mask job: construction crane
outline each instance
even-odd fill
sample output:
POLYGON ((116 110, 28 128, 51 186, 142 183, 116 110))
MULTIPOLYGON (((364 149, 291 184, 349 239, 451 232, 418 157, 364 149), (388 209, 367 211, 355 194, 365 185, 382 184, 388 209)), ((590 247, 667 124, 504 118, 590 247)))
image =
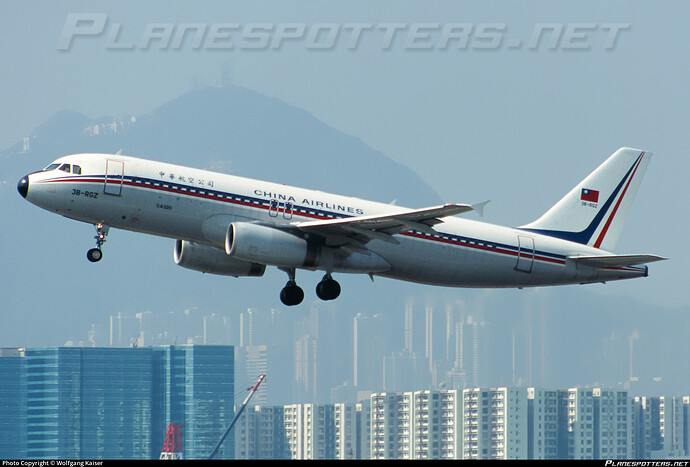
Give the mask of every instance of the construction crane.
POLYGON ((243 402, 235 416, 223 435, 211 453, 208 458, 209 460, 213 459, 221 445, 225 439, 232 429, 234 425, 241 415, 249 401, 258 388, 261 383, 265 378, 265 374, 261 374, 258 380, 253 387, 249 388, 249 393, 243 402))
POLYGON ((174 460, 183 459, 182 450, 182 439, 180 429, 184 426, 171 422, 168 426, 166 432, 163 447, 159 459, 164 460, 174 460))

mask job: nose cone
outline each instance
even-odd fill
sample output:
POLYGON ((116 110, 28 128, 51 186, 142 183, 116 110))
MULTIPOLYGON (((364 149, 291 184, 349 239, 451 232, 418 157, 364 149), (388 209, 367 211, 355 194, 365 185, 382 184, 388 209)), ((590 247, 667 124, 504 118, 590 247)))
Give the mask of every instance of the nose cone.
POLYGON ((17 187, 18 191, 22 197, 26 198, 27 194, 28 194, 29 184, 29 175, 22 177, 18 183, 17 187))

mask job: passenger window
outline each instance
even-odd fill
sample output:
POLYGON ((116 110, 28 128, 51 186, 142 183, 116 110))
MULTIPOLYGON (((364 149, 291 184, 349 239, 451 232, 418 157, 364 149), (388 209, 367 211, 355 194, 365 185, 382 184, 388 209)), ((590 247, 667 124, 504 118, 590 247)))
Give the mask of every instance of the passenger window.
POLYGON ((59 167, 59 170, 66 171, 64 172, 70 173, 70 165, 68 164, 64 164, 59 167))
POLYGON ((73 165, 72 168, 72 173, 75 174, 81 174, 81 167, 77 165, 73 165))

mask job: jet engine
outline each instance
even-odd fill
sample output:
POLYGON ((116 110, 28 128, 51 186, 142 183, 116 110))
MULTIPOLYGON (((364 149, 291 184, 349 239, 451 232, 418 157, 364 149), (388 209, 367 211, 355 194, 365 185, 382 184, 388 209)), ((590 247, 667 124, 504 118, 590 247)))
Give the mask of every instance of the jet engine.
POLYGON ((314 267, 318 262, 318 255, 320 248, 304 238, 282 230, 259 224, 243 222, 233 222, 227 231, 225 246, 227 254, 234 258, 244 261, 257 262, 282 267, 314 267))
POLYGON ((314 237, 309 238, 308 234, 293 233, 269 226, 254 223, 238 222, 233 222, 227 232, 225 246, 228 255, 239 260, 287 268, 323 269, 329 272, 363 272, 367 273, 388 271, 392 265, 378 255, 365 249, 357 251, 326 246, 314 237))
POLYGON ((174 251, 174 260, 177 265, 189 269, 206 273, 239 277, 244 276, 258 277, 263 276, 266 266, 263 264, 259 264, 240 260, 227 255, 223 250, 210 246, 182 240, 177 240, 174 251))

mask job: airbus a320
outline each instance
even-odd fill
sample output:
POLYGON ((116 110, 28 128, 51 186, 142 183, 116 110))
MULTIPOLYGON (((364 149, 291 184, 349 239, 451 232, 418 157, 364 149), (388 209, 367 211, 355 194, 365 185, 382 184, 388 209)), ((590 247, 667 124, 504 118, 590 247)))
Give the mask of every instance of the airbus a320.
POLYGON ((521 227, 505 227, 458 217, 462 213, 481 210, 484 204, 447 204, 420 209, 413 209, 116 154, 77 154, 61 157, 43 169, 20 178, 17 191, 30 203, 68 218, 93 224, 96 229, 96 246, 87 252, 88 261, 100 262, 104 243, 111 227, 176 239, 173 258, 179 266, 207 273, 234 276, 262 276, 269 265, 285 271, 289 279, 280 292, 281 303, 290 306, 303 302, 304 293, 295 280, 297 269, 323 271, 323 278, 316 287, 316 295, 323 300, 337 299, 342 289, 332 275, 340 273, 359 273, 433 285, 457 287, 529 287, 602 282, 648 276, 647 263, 666 259, 652 254, 611 254, 634 196, 649 162, 650 152, 622 147, 577 185, 541 217, 521 227))

